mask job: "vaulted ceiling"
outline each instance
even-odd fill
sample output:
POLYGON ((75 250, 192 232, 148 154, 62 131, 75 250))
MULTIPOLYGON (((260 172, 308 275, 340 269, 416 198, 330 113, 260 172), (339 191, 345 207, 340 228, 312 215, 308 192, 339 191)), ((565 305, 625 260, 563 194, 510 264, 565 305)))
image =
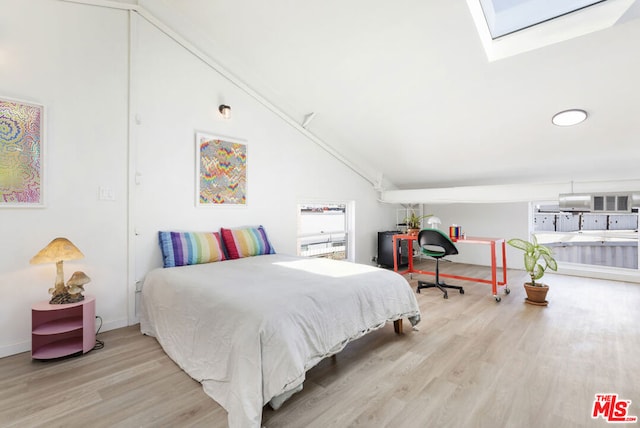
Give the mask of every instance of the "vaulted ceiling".
POLYGON ((142 0, 138 2, 300 125, 310 113, 315 113, 305 130, 352 162, 363 175, 389 188, 405 189, 562 181, 639 179, 640 168, 640 6, 634 0, 609 0, 590 7, 597 8, 625 2, 625 12, 602 30, 581 18, 559 23, 563 29, 575 24, 595 31, 554 42, 538 29, 523 30, 544 43, 489 60, 487 43, 499 47, 511 42, 506 38, 484 42, 469 5, 474 1, 412 0, 393 2, 374 0, 327 0, 311 2, 287 0, 142 0), (573 127, 555 127, 551 122, 552 114, 570 108, 582 108, 590 114, 586 121, 573 127))

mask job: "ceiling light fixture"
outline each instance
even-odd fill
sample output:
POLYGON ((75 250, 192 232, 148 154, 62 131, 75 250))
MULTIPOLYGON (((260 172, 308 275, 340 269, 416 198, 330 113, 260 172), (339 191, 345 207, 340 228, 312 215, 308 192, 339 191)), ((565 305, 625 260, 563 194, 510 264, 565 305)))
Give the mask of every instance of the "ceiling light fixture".
POLYGON ((583 110, 579 109, 570 109, 568 110, 562 111, 555 114, 552 119, 552 124, 559 126, 570 126, 578 124, 584 121, 587 117, 587 112, 583 110))
POLYGON ((227 105, 221 104, 219 107, 219 111, 225 120, 226 119, 230 119, 231 115, 231 107, 227 105))

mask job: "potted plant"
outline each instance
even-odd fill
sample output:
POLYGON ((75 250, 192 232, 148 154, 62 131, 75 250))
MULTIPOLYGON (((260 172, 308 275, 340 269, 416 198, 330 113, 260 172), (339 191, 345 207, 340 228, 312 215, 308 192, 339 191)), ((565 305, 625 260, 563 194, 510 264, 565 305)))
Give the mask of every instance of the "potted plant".
POLYGON ((525 269, 531 277, 531 281, 524 284, 527 295, 526 303, 543 306, 547 305, 546 297, 549 287, 541 282, 535 282, 542 278, 547 268, 557 272, 557 263, 552 254, 552 250, 549 247, 539 244, 534 234, 530 242, 522 239, 514 238, 507 241, 510 246, 524 251, 524 263, 525 269))
POLYGON ((412 211, 410 215, 406 217, 403 221, 407 228, 407 233, 410 235, 417 235, 421 228, 421 223, 423 219, 427 218, 432 216, 434 214, 430 214, 419 216, 412 211))

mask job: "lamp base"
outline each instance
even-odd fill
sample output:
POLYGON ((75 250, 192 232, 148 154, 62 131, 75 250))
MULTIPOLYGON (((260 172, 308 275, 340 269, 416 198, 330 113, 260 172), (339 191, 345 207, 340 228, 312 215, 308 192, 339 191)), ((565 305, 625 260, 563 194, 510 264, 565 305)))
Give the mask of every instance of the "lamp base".
POLYGON ((66 292, 65 292, 54 295, 49 302, 49 304, 63 304, 76 303, 84 300, 84 296, 80 294, 72 295, 66 292))

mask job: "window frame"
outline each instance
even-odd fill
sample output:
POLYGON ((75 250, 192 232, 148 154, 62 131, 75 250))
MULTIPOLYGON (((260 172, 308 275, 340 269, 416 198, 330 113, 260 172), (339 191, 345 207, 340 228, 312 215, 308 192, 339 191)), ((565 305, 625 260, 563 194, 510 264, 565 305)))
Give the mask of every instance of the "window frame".
POLYGON ((303 240, 310 237, 324 235, 328 235, 329 239, 326 243, 334 243, 330 234, 344 234, 344 239, 345 243, 344 248, 345 256, 343 260, 354 262, 355 258, 354 228, 355 222, 355 201, 351 200, 309 200, 305 199, 297 201, 296 208, 297 212, 296 217, 297 221, 296 240, 296 252, 298 256, 320 257, 320 255, 304 255, 302 252, 303 240), (343 230, 337 230, 319 231, 319 233, 302 233, 302 210, 306 206, 328 207, 335 206, 344 206, 344 226, 343 230))

